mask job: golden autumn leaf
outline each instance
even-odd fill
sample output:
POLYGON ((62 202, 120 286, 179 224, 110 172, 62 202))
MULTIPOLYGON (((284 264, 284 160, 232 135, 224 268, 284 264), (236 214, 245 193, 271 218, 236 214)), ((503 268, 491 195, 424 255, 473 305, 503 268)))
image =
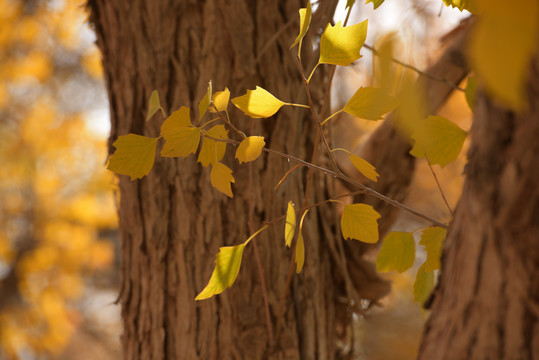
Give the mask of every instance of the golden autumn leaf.
POLYGON ((424 230, 423 230, 419 244, 424 246, 427 254, 427 258, 424 265, 425 267, 425 271, 429 272, 440 269, 441 265, 440 263, 443 243, 447 234, 447 230, 443 228, 439 227, 430 227, 424 230))
POLYGON ((295 234, 296 222, 296 216, 293 204, 291 201, 288 203, 285 224, 285 243, 287 247, 290 247, 295 234))
POLYGON ((231 183, 235 183, 235 180, 232 175, 232 170, 225 165, 219 162, 215 162, 217 163, 213 164, 210 176, 211 183, 214 188, 231 198, 233 197, 233 195, 231 187, 231 183))
POLYGON ((413 265, 415 258, 415 242, 412 234, 407 232, 390 232, 384 239, 376 260, 376 270, 379 272, 397 271, 401 273, 408 269, 413 265))
POLYGON ((392 111, 398 104, 398 99, 388 94, 385 89, 369 87, 360 87, 356 92, 349 101, 348 101, 343 110, 353 116, 364 119, 371 120, 378 120, 382 118, 382 115, 392 111))
POLYGON ((312 10, 310 1, 307 1, 307 7, 299 10, 300 20, 300 31, 294 42, 290 48, 290 49, 299 44, 298 49, 298 57, 300 57, 302 41, 309 27, 311 20, 312 14, 312 10))
POLYGON ((296 268, 296 272, 298 275, 301 271, 304 265, 305 259, 305 248, 304 241, 302 233, 303 222, 308 211, 307 209, 303 214, 300 221, 298 232, 298 238, 296 244, 295 256, 296 268))
POLYGON ((434 272, 427 272, 425 269, 425 263, 417 270, 416 279, 414 283, 413 288, 414 302, 422 304, 428 299, 434 288, 434 272))
POLYGON ((150 96, 149 101, 147 114, 146 119, 146 121, 149 121, 154 114, 160 110, 162 111, 163 115, 164 116, 165 116, 165 112, 161 106, 158 92, 157 90, 153 90, 150 96))
POLYGON ((110 170, 118 174, 129 175, 132 179, 141 178, 149 173, 152 167, 154 162, 157 143, 157 138, 151 138, 134 134, 130 134, 121 136, 112 144, 117 149, 109 159, 107 167, 110 170))
POLYGON ((166 119, 161 128, 161 134, 166 141, 165 145, 161 151, 161 156, 166 157, 176 157, 180 156, 185 157, 192 153, 195 153, 199 145, 201 128, 192 126, 189 115, 189 108, 181 107, 180 109, 174 112, 166 119))
POLYGON ((246 94, 232 99, 232 103, 247 115, 253 118, 266 118, 275 114, 285 103, 275 97, 266 90, 258 86, 257 85, 255 90, 247 90, 246 94))
POLYGON ((225 87, 226 88, 222 91, 216 92, 213 96, 213 105, 216 107, 210 107, 209 111, 213 113, 220 112, 228 110, 227 109, 230 97, 230 93, 229 89, 225 87))
POLYGON ((235 156, 238 160, 240 164, 243 162, 248 162, 256 160, 261 154, 263 148, 265 144, 264 137, 260 136, 250 136, 242 140, 236 151, 236 155, 235 156))
POLYGON ((347 66, 348 65, 361 57, 360 50, 366 39, 368 21, 367 20, 355 25, 343 27, 339 21, 335 26, 328 25, 321 38, 320 45, 320 56, 319 63, 347 66))
POLYGON ((345 205, 341 219, 341 228, 343 236, 346 239, 350 238, 367 243, 376 243, 379 238, 377 218, 378 220, 380 216, 374 209, 372 206, 364 204, 353 204, 351 205, 345 205))
POLYGON ((199 111, 199 119, 201 119, 206 112, 210 104, 212 97, 212 82, 210 81, 208 85, 207 91, 205 95, 199 103, 198 109, 199 111))
MULTIPOLYGON (((221 161, 225 154, 226 150, 226 143, 217 141, 204 136, 203 143, 201 149, 199 153, 198 160, 204 167, 206 167, 219 161, 221 161)), ((205 134, 213 138, 220 139, 228 139, 228 131, 226 130, 224 125, 216 125, 209 129, 205 134)))
POLYGON ((380 175, 376 172, 376 168, 367 161, 360 157, 356 155, 352 154, 350 154, 350 159, 355 168, 363 175, 369 179, 377 183, 377 179, 380 175))

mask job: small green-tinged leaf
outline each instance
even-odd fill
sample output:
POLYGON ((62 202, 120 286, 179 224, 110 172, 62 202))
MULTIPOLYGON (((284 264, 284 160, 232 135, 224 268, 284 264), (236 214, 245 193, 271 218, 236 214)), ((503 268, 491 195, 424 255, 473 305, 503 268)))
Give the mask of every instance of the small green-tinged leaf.
POLYGON ((150 119, 157 111, 161 110, 163 114, 165 117, 165 113, 160 104, 160 102, 159 95, 157 90, 153 90, 151 94, 149 99, 148 110, 146 118, 146 121, 149 121, 150 119))
POLYGON ((216 92, 213 96, 213 103, 215 107, 210 107, 210 112, 213 112, 211 113, 226 111, 227 109, 230 97, 230 92, 228 88, 226 88, 222 91, 216 92))
POLYGON ((243 162, 248 162, 256 160, 261 154, 262 150, 265 145, 264 137, 260 136, 250 136, 242 140, 236 151, 235 157, 237 158, 240 164, 243 162))
POLYGON ((425 264, 425 271, 429 272, 440 269, 440 262, 442 250, 443 242, 446 236, 447 230, 443 228, 439 227, 430 227, 424 230, 423 230, 419 244, 424 246, 427 254, 427 258, 425 264))
POLYGON ((161 152, 161 156, 166 157, 176 157, 180 156, 185 157, 192 153, 195 153, 198 147, 200 140, 200 135, 201 129, 198 127, 193 127, 191 124, 189 114, 189 108, 181 107, 180 109, 174 112, 166 119, 161 128, 161 134, 166 142, 161 152))
POLYGON ((225 165, 219 162, 214 163, 212 166, 210 177, 211 183, 214 188, 231 198, 234 196, 231 189, 231 183, 235 183, 235 180, 232 175, 232 170, 225 165))
POLYGON ((285 243, 287 247, 290 247, 295 234, 296 222, 296 216, 293 204, 291 201, 288 204, 285 223, 285 243))
POLYGON ((415 243, 412 234, 407 232, 390 232, 384 239, 376 261, 376 268, 378 272, 382 272, 397 271, 401 273, 408 269, 413 265, 415 258, 415 243))
POLYGON ((475 109, 475 102, 477 87, 477 80, 475 76, 469 76, 468 79, 467 84, 465 90, 465 97, 468 104, 468 105, 472 111, 475 109))
POLYGON ((410 154, 418 158, 424 158, 426 154, 430 163, 444 166, 453 161, 457 158, 462 148, 467 132, 463 130, 455 124, 444 117, 438 116, 430 116, 420 124, 412 136, 415 141, 414 146, 410 152, 410 154))
POLYGON ((298 57, 300 57, 302 39, 303 39, 309 27, 312 15, 312 12, 310 0, 307 3, 307 7, 299 10, 300 20, 300 31, 294 42, 290 48, 291 48, 299 44, 298 51, 298 57))
POLYGON ((385 1, 383 0, 367 0, 366 3, 366 4, 371 3, 373 3, 373 7, 375 10, 385 1))
MULTIPOLYGON (((221 161, 225 154, 226 150, 226 143, 216 141, 207 137, 204 137, 203 142, 201 149, 199 153, 198 160, 204 167, 206 167, 219 161, 221 161)), ((228 139, 228 131, 226 130, 224 125, 216 125, 209 129, 205 134, 213 138, 220 139, 228 139)))
POLYGON ((275 97, 265 89, 257 86, 255 90, 247 90, 246 94, 232 99, 232 103, 247 115, 253 118, 266 118, 275 114, 285 103, 275 97))
POLYGON ((200 300, 207 299, 213 296, 221 293, 228 288, 231 287, 236 279, 240 269, 242 256, 246 243, 244 243, 239 245, 233 246, 220 247, 220 250, 216 258, 216 266, 207 285, 197 296, 194 300, 200 300))
POLYGON ((425 265, 423 264, 418 270, 416 275, 416 279, 413 286, 414 301, 422 305, 428 299, 434 288, 434 273, 425 271, 425 265))
POLYGON ((377 179, 380 175, 376 172, 376 168, 368 162, 362 158, 353 154, 350 154, 350 159, 355 168, 363 175, 369 179, 377 183, 377 179))
POLYGON ((394 97, 386 93, 385 89, 369 87, 360 87, 345 106, 343 110, 353 116, 364 119, 371 120, 377 120, 381 119, 383 115, 393 110, 398 104, 398 100, 394 97))
POLYGON ((308 211, 307 209, 303 214, 300 221, 298 232, 298 238, 296 244, 295 258, 296 266, 296 272, 298 275, 301 271, 304 265, 305 259, 305 250, 304 241, 302 233, 302 230, 303 222, 308 211))
POLYGON ((206 112, 210 104, 210 100, 212 99, 212 82, 210 81, 205 95, 201 101, 200 100, 198 108, 199 110, 199 119, 201 119, 206 112))
POLYGON ((134 134, 130 134, 121 136, 112 144, 117 149, 109 159, 107 168, 112 171, 118 174, 129 175, 133 181, 136 178, 141 178, 149 173, 152 167, 154 162, 157 143, 157 139, 134 134))
POLYGON ((381 217, 374 209, 372 206, 364 204, 353 204, 351 205, 345 205, 344 208, 341 220, 341 228, 344 239, 352 238, 367 243, 376 243, 379 238, 377 219, 381 217))
POLYGON ((343 27, 339 21, 335 26, 328 25, 321 38, 320 47, 320 56, 319 63, 347 66, 348 65, 361 57, 360 50, 364 43, 366 38, 368 21, 366 20, 358 24, 346 27, 343 27))

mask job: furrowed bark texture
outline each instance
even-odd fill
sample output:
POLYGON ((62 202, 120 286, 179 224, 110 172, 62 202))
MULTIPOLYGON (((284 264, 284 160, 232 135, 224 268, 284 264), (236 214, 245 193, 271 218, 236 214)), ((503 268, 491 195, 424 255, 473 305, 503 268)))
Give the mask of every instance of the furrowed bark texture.
POLYGON ((518 114, 505 110, 483 95, 478 98, 471 133, 471 144, 463 193, 444 245, 440 283, 433 302, 432 311, 424 332, 419 359, 539 359, 539 140, 539 60, 535 59, 530 72, 528 88, 529 110, 518 114))
MULTIPOLYGON (((306 265, 301 275, 294 280, 287 300, 281 336, 270 347, 260 281, 251 242, 244 252, 241 272, 232 289, 209 300, 195 302, 194 298, 208 282, 219 246, 240 244, 248 238, 249 199, 253 200, 255 228, 261 227, 263 222, 284 215, 288 200, 301 205, 306 171, 296 169, 276 191, 272 189, 291 166, 286 160, 266 155, 253 164, 252 194, 249 190, 249 166, 237 166, 230 145, 224 162, 235 171, 234 199, 230 200, 210 186, 209 170, 198 164, 192 155, 186 159, 157 158, 152 172, 141 180, 132 181, 120 175, 120 207, 122 287, 120 297, 124 327, 122 341, 125 359, 263 359, 270 358, 303 359, 331 359, 335 357, 334 284, 335 269, 325 243, 339 234, 335 207, 310 212, 305 222, 306 265)), ((235 98, 258 84, 285 101, 307 103, 294 54, 289 48, 297 33, 299 0, 168 1, 164 0, 91 0, 89 4, 103 60, 110 102, 112 127, 110 145, 118 136, 133 133, 157 137, 163 120, 159 114, 145 123, 147 100, 153 88, 159 91, 163 107, 170 113, 183 105, 191 107, 193 117, 210 79, 216 91, 228 86, 235 98)), ((315 127, 306 109, 285 108, 274 118, 249 120, 237 110, 231 110, 232 122, 249 134, 265 136, 268 147, 308 159, 312 152, 315 127)), ((267 230, 255 239, 261 257, 274 332, 292 251, 284 247, 282 223, 267 230)), ((320 1, 311 29, 320 29, 329 22, 337 1, 320 1)), ((327 198, 326 179, 315 174, 310 203, 327 198)), ((312 58, 310 41, 305 39, 305 64, 312 58)), ((313 79, 314 88, 323 89, 324 77, 319 74, 313 79)), ((316 90, 314 102, 319 104, 322 92, 316 90)), ((231 138, 240 139, 230 132, 231 138)))

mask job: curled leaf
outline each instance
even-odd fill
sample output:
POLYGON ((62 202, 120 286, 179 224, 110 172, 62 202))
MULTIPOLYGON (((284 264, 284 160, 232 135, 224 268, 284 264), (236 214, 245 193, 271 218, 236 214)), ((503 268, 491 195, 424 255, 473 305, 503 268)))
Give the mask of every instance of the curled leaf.
POLYGON ((355 168, 362 174, 369 179, 377 183, 377 179, 380 175, 376 172, 376 168, 368 162, 362 158, 353 154, 350 154, 350 159, 355 168))
POLYGON ((294 42, 290 48, 295 47, 299 42, 298 53, 298 57, 300 56, 302 39, 303 39, 309 27, 312 15, 312 10, 310 0, 307 3, 307 7, 299 10, 300 20, 300 31, 294 42))
POLYGON ((293 204, 291 201, 288 204, 285 223, 285 243, 287 247, 290 247, 295 234, 296 222, 296 216, 293 204))
POLYGON ((236 151, 236 155, 235 156, 241 164, 243 162, 248 162, 256 160, 260 155, 265 144, 264 137, 260 136, 250 136, 242 140, 236 151))
POLYGON ((227 109, 230 97, 230 92, 228 88, 226 88, 222 91, 216 92, 213 96, 213 104, 216 108, 210 107, 210 112, 213 112, 211 113, 226 111, 227 109))
POLYGON ((161 110, 163 114, 165 117, 165 113, 160 104, 160 102, 159 95, 157 90, 153 90, 151 94, 149 99, 148 110, 146 118, 146 121, 149 121, 154 114, 158 111, 161 110))

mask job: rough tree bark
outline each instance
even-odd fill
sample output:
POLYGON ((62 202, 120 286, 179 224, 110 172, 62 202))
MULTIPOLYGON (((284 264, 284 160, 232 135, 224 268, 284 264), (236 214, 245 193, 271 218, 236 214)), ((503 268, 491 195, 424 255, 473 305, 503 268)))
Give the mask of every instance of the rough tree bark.
MULTIPOLYGON (((121 276, 122 284, 120 298, 124 328, 122 340, 125 359, 209 359, 248 358, 330 359, 336 357, 334 311, 337 294, 333 278, 338 271, 325 245, 339 234, 335 209, 327 208, 310 212, 304 228, 306 247, 306 266, 302 274, 294 279, 286 304, 281 335, 270 344, 279 314, 279 302, 284 290, 291 254, 283 245, 281 226, 274 226, 255 240, 264 273, 273 330, 268 332, 261 286, 253 246, 247 247, 239 277, 232 289, 210 300, 195 303, 194 296, 206 285, 214 265, 214 258, 220 246, 238 244, 249 236, 249 205, 252 198, 255 229, 263 222, 284 214, 288 200, 301 205, 306 171, 296 170, 276 192, 273 187, 291 166, 286 160, 265 155, 253 165, 252 184, 249 188, 249 166, 233 166, 235 180, 235 199, 229 200, 210 186, 208 169, 202 168, 193 157, 186 159, 157 158, 152 172, 142 180, 132 181, 120 175, 121 276)), ((289 48, 297 32, 299 0, 236 0, 232 1, 93 0, 89 2, 103 61, 110 102, 112 127, 109 145, 120 135, 131 133, 157 137, 162 121, 156 117, 148 123, 144 121, 149 94, 156 88, 161 95, 161 103, 169 112, 183 105, 196 109, 210 79, 218 91, 228 85, 234 97, 259 84, 286 101, 305 103, 302 80, 299 75, 295 58, 289 48)), ((237 111, 232 112, 232 120, 248 133, 265 135, 268 147, 307 159, 312 152, 315 127, 304 109, 285 109, 275 118, 248 120, 237 111)), ((329 21, 336 4, 335 0, 320 1, 311 29, 319 29, 329 21)), ((330 197, 325 178, 315 175, 311 203, 330 197)), ((315 88, 323 89, 324 77, 317 75, 315 88)), ((235 164, 230 148, 224 162, 235 164)), ((323 92, 315 91, 315 104, 320 101, 323 92)), ((306 45, 305 59, 309 59, 311 47, 306 45)))
POLYGON ((419 359, 539 359, 539 140, 539 59, 535 59, 530 70, 528 88, 529 110, 519 114, 507 111, 485 96, 478 97, 471 133, 471 146, 469 150, 464 189, 443 249, 441 280, 435 295, 431 314, 424 331, 419 359))

